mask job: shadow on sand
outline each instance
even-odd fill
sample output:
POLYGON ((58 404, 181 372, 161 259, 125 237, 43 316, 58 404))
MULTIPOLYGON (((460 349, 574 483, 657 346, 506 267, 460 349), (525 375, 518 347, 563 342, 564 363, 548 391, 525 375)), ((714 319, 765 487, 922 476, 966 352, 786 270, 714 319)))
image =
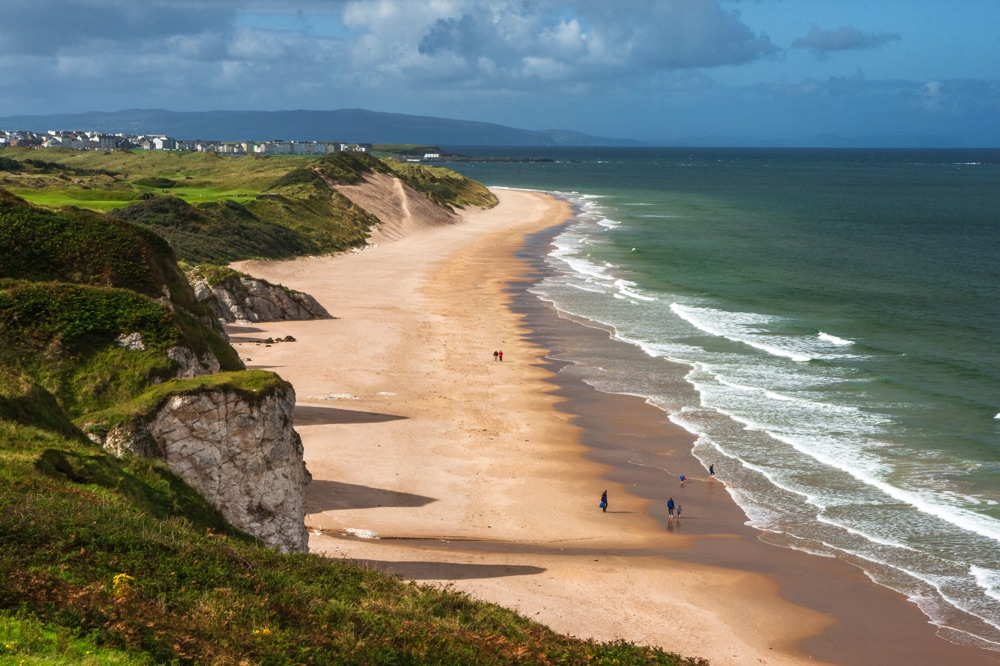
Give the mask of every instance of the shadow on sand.
POLYGON ((473 564, 438 562, 358 560, 352 561, 359 566, 368 567, 398 575, 407 580, 460 580, 497 578, 511 576, 535 575, 545 572, 545 568, 530 566, 510 565, 473 564))
POLYGON ((320 406, 296 405, 294 412, 294 422, 296 426, 303 426, 337 424, 378 423, 404 419, 408 417, 383 413, 320 406))
POLYGON ((308 487, 305 504, 307 514, 333 510, 364 509, 382 507, 422 507, 437 500, 434 498, 389 490, 327 480, 313 480, 308 487))

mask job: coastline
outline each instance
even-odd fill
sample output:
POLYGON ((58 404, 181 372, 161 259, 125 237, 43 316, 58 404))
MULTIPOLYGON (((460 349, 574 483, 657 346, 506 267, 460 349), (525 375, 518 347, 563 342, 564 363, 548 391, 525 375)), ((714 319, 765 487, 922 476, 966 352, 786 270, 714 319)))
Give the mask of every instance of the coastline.
POLYGON ((621 638, 723 663, 1000 663, 991 653, 957 646, 936 637, 918 608, 847 565, 761 543, 719 481, 709 482, 690 453, 692 437, 639 398, 600 393, 559 373, 559 364, 547 358, 552 347, 607 334, 561 318, 522 288, 533 269, 527 258, 541 254, 546 234, 571 216, 568 204, 539 193, 504 189, 498 209, 471 213, 457 226, 428 228, 362 253, 289 262, 246 262, 241 270, 313 294, 339 319, 310 322, 282 322, 229 329, 248 366, 271 368, 293 383, 298 395, 296 419, 314 481, 307 500, 312 552, 361 561, 415 580, 445 584, 515 609, 564 633, 601 640, 621 638), (628 451, 653 442, 692 477, 683 490, 664 486, 664 472, 630 465, 628 451), (666 529, 662 495, 676 490, 686 508, 681 529, 666 529), (265 347, 240 342, 241 335, 263 333, 276 337, 292 334, 299 342, 265 347), (596 504, 604 487, 612 504, 604 515, 596 504), (372 531, 379 539, 358 539, 349 529, 372 531), (492 361, 493 348, 504 349, 504 362, 492 361))

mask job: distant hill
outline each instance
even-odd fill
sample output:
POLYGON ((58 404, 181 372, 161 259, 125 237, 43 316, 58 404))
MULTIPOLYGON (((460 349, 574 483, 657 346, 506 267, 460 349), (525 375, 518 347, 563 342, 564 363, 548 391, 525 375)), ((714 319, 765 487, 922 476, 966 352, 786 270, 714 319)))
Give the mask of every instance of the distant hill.
POLYGON ((447 146, 486 145, 495 146, 626 146, 643 144, 634 140, 604 138, 566 130, 525 130, 489 123, 353 109, 334 110, 177 112, 148 109, 134 109, 114 112, 0 117, 0 128, 41 132, 52 130, 73 130, 136 134, 164 134, 174 138, 228 141, 305 140, 403 144, 427 144, 447 146))

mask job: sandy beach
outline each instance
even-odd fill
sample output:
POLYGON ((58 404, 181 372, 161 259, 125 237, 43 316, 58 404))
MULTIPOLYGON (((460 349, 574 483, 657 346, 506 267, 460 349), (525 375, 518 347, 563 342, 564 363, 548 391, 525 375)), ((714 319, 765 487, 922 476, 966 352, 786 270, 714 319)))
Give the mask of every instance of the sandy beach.
POLYGON ((533 268, 517 255, 527 236, 555 227, 571 217, 568 203, 535 191, 497 190, 500 206, 426 224, 387 224, 367 251, 284 262, 242 262, 240 270, 314 295, 335 319, 228 327, 232 340, 249 367, 271 369, 294 384, 297 396, 296 421, 313 481, 306 500, 312 552, 363 562, 420 582, 446 584, 512 608, 563 633, 601 640, 622 638, 722 664, 865 664, 1000 663, 995 654, 961 647, 939 639, 918 609, 900 596, 871 584, 860 571, 840 563, 762 544, 720 482, 712 479, 691 456, 691 437, 638 398, 603 394, 560 377, 545 345, 605 333, 561 319, 518 292, 518 284, 533 268), (655 438, 674 468, 690 470, 685 486, 652 471, 629 468, 627 452, 634 438, 655 438), (664 501, 669 494, 686 506, 682 522, 667 522, 664 501), (289 336, 297 341, 264 345, 253 340, 289 336), (602 490, 610 495, 607 513, 597 507, 602 490))

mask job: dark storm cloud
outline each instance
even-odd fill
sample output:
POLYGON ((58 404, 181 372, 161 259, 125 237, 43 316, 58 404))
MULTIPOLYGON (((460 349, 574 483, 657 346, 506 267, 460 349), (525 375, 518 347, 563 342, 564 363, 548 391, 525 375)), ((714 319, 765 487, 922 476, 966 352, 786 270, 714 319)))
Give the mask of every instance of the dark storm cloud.
POLYGON ((805 37, 795 40, 792 44, 792 48, 810 50, 819 55, 841 51, 869 49, 878 47, 900 39, 899 34, 889 33, 867 33, 853 27, 842 27, 835 30, 825 30, 813 25, 805 37))
POLYGON ((0 55, 52 56, 92 48, 117 44, 116 49, 168 36, 193 35, 211 31, 228 29, 233 21, 234 13, 231 6, 219 3, 102 0, 5 0, 0 8, 0 55))

